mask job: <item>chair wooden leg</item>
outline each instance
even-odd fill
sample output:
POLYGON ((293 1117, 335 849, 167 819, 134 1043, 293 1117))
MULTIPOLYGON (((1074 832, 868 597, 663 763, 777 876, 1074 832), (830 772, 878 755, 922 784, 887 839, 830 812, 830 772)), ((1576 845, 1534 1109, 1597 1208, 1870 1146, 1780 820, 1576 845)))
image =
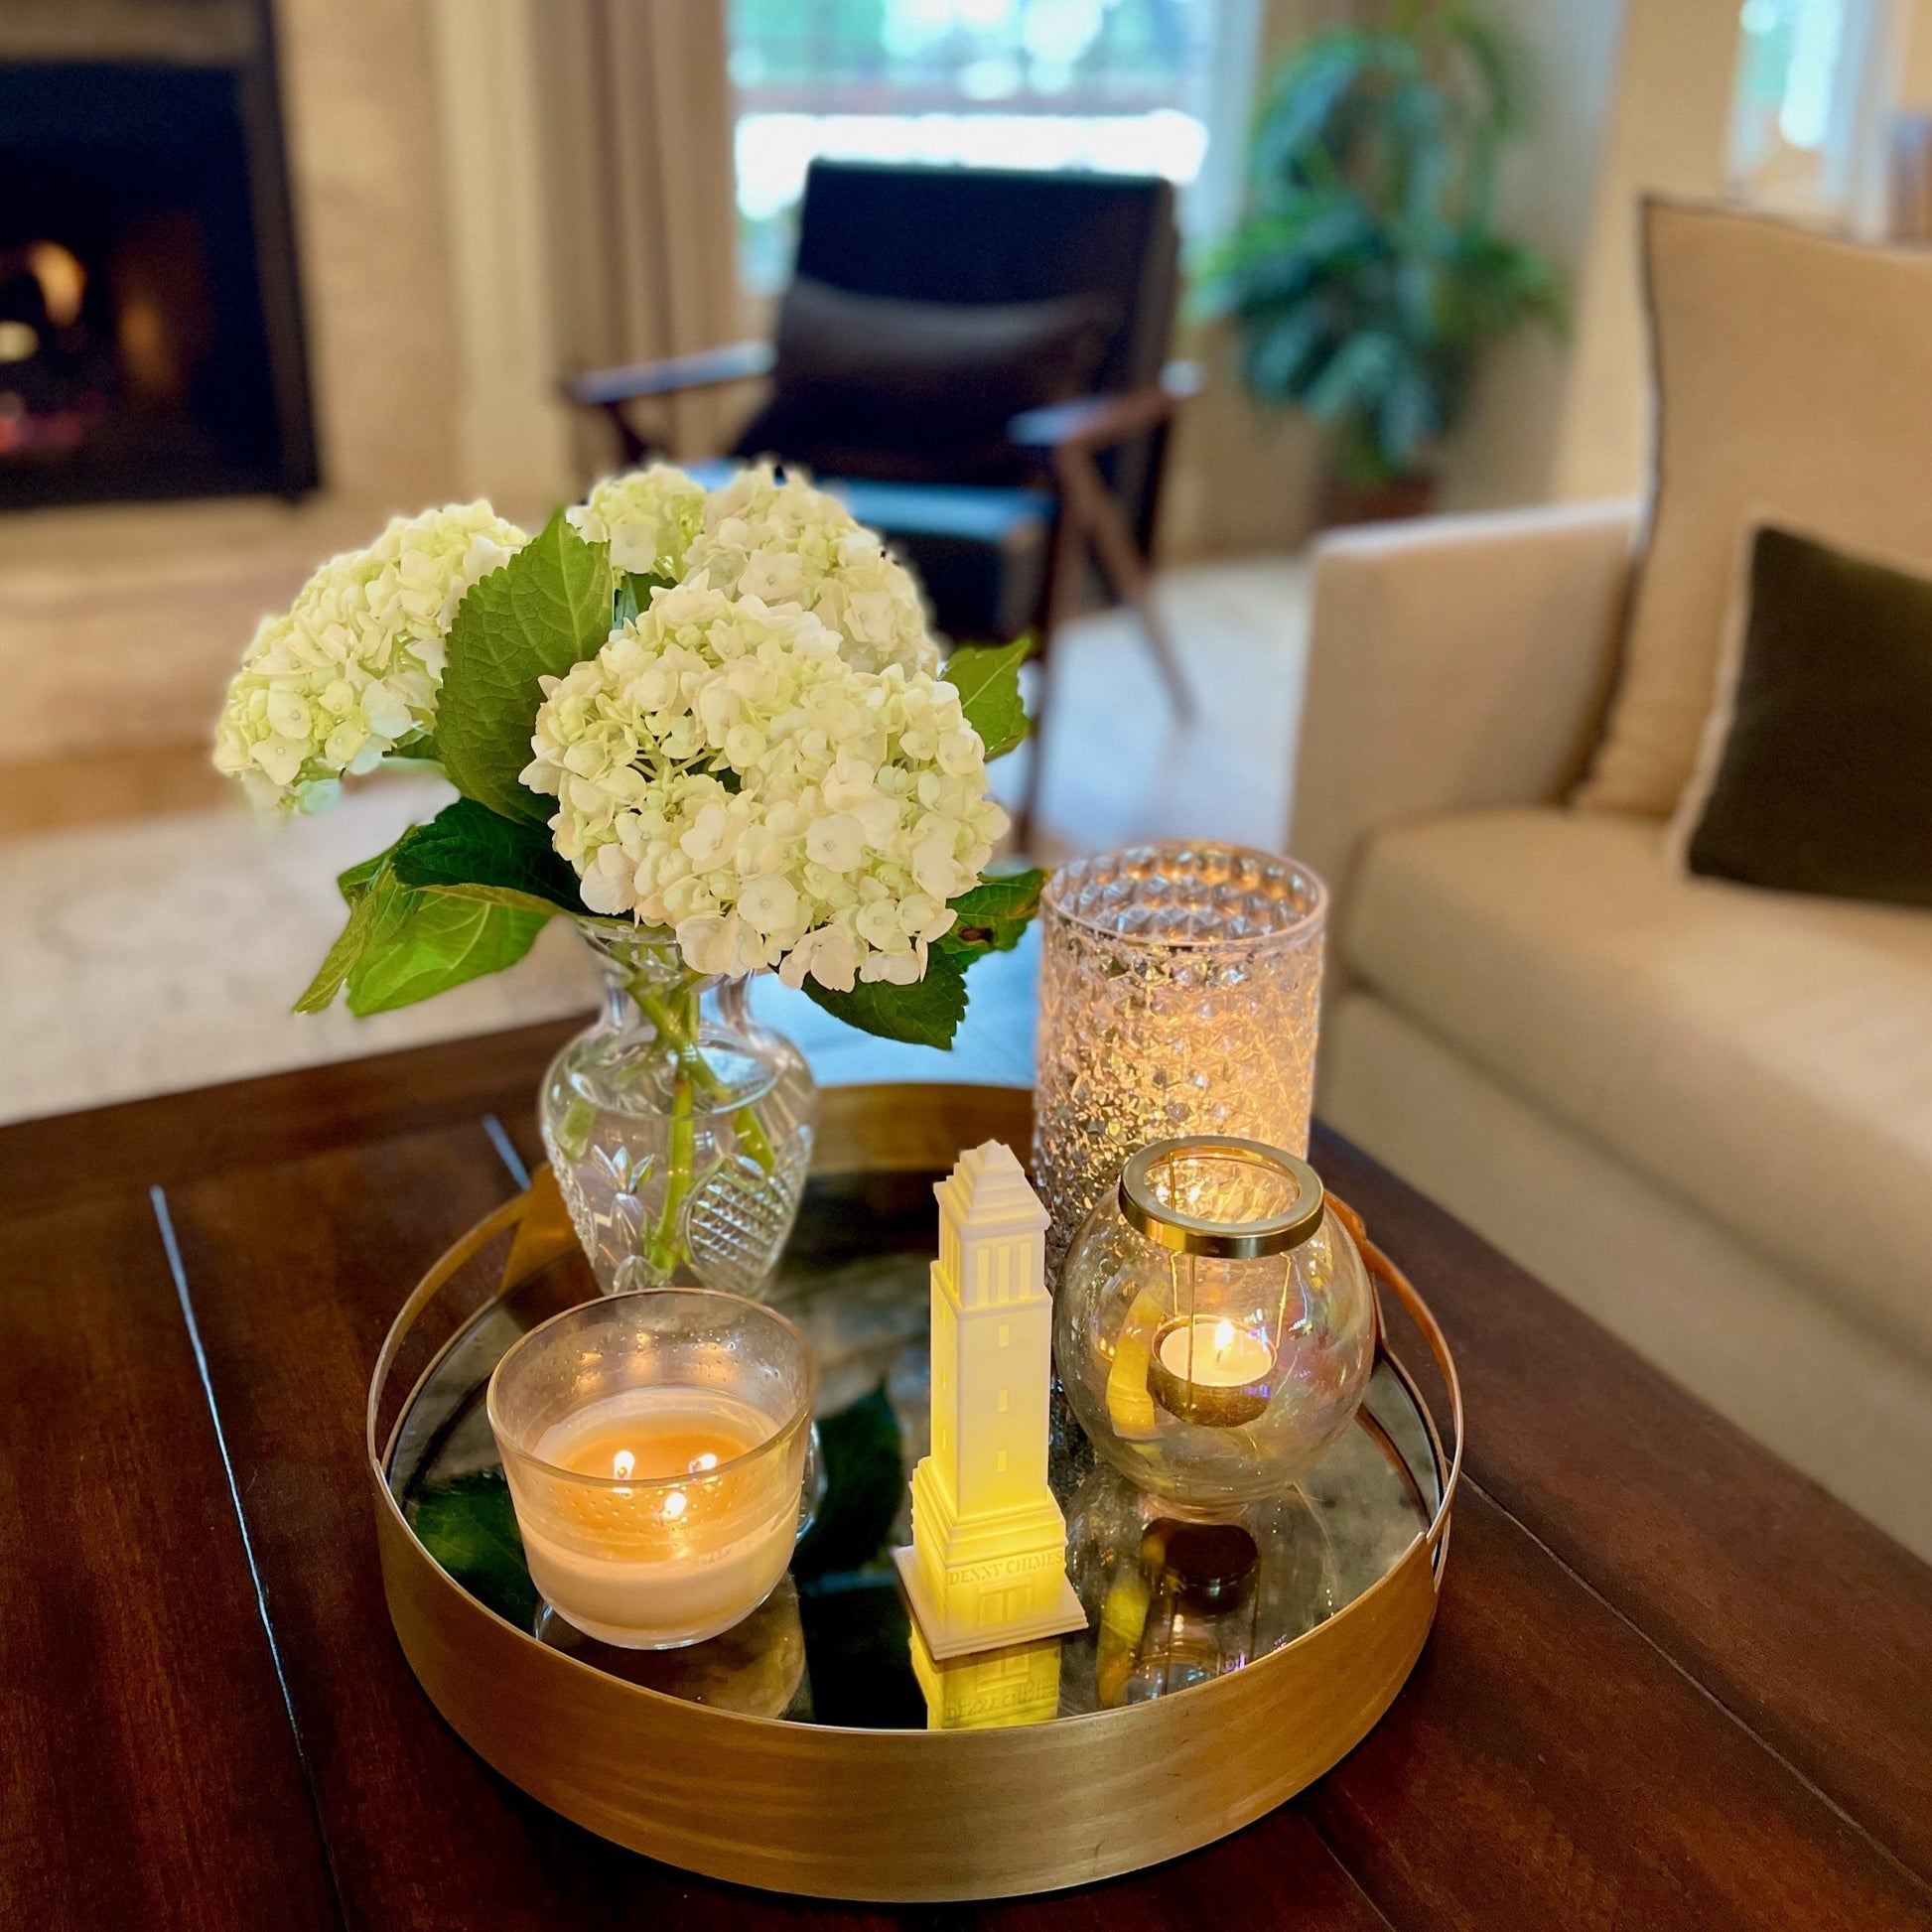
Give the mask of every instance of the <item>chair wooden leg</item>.
POLYGON ((1135 609, 1180 723, 1192 723, 1196 714, 1192 696, 1183 677, 1173 639, 1153 600, 1151 575, 1119 505, 1087 451, 1075 448, 1055 452, 1065 509, 1073 511, 1115 596, 1135 609))
POLYGON ((627 467, 640 466, 650 454, 650 447, 634 428, 621 404, 606 404, 605 408, 608 418, 614 427, 620 444, 621 462, 627 467))
POLYGON ((1017 850, 1026 853, 1035 827, 1044 768, 1044 729, 1052 676, 1050 649, 1060 626, 1071 614, 1078 591, 1078 576, 1087 548, 1083 521, 1073 506, 1063 499, 1054 525, 1049 550, 1035 658, 1039 679, 1033 710, 1030 755, 1025 786, 1013 827, 1017 850))

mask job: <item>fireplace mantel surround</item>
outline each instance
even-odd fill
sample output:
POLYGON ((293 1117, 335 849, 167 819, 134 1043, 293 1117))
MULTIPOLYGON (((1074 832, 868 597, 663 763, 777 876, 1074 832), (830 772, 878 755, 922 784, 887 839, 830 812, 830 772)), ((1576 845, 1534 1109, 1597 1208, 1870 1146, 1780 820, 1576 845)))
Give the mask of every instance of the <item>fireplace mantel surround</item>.
MULTIPOLYGON (((598 460, 555 399, 555 377, 569 360, 657 351, 624 344, 582 292, 585 247, 622 250, 621 210, 572 222, 569 130, 593 111, 578 96, 609 75, 603 0, 275 0, 274 21, 322 487, 295 505, 264 497, 24 510, 0 515, 1 765, 199 741, 257 617, 285 602, 322 555, 368 538, 390 512, 486 493, 510 516, 541 517, 598 460)), ((235 0, 10 0, 0 10, 0 60, 140 58, 197 65, 236 59, 255 11, 235 0)))

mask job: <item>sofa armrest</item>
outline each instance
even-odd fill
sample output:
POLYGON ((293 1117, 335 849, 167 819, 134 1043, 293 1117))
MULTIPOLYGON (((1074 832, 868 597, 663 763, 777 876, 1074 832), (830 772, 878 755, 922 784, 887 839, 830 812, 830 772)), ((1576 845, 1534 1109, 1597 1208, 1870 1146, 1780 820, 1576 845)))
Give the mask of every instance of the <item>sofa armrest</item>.
POLYGON ((1613 637, 1628 578, 1637 507, 1618 502, 1555 506, 1374 526, 1327 536, 1314 549, 1310 649, 1288 844, 1344 898, 1364 840, 1381 825, 1456 809, 1554 800, 1575 776, 1607 688, 1613 637))

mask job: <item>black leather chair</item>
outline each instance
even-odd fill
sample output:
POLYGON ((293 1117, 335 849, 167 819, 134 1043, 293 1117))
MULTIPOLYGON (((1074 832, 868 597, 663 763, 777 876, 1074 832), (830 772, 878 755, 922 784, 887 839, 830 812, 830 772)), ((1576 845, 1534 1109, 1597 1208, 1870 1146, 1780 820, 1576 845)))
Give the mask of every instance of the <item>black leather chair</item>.
MULTIPOLYGON (((772 456, 807 466, 919 572, 941 632, 957 640, 1007 639, 1032 629, 1045 659, 1056 627, 1078 607, 1093 578, 1136 611, 1179 715, 1192 711, 1172 645, 1149 596, 1148 557, 1172 413, 1199 384, 1191 367, 1168 362, 1178 284, 1173 186, 1160 179, 818 163, 808 173, 793 285, 780 304, 777 346, 759 343, 579 375, 564 384, 570 400, 608 413, 627 461, 643 461, 654 445, 635 413, 656 399, 770 374, 772 399, 749 422, 734 456, 772 456), (988 330, 1012 325, 1047 347, 1017 373, 974 337, 974 309, 988 330), (922 337, 924 360, 865 363, 874 321, 904 339, 922 337), (991 435, 961 430, 974 413, 1021 395, 1035 404, 994 422, 991 435), (971 345, 948 370, 948 343, 971 345)), ((1040 762, 1035 758, 1022 822, 1031 815, 1040 762)))

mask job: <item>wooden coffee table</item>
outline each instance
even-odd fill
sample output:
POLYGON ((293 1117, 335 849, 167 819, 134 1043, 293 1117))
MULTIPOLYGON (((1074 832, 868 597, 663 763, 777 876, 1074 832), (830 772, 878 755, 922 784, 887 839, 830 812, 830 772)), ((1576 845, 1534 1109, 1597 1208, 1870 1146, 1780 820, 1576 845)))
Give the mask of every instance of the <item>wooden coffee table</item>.
MULTIPOLYGON (((402 1291, 452 1238, 515 1190, 507 1158, 537 1159, 529 1096, 567 1027, 551 1026, 0 1130, 0 1925, 570 1927, 899 1923, 902 1914, 783 1900, 703 1881, 623 1853, 547 1813, 493 1776, 439 1721, 402 1660, 383 1605, 360 1454, 361 1406, 372 1358, 402 1291)), ((1892 1927, 1932 1925, 1932 1572, 1738 1434, 1440 1211, 1333 1137, 1317 1135, 1315 1164, 1422 1288, 1451 1340, 1467 1397, 1470 1445, 1438 1625, 1417 1671, 1380 1726, 1328 1778, 1255 1826, 1191 1858, 1095 1889, 945 1913, 945 1924, 1140 1927, 1892 1927)))

